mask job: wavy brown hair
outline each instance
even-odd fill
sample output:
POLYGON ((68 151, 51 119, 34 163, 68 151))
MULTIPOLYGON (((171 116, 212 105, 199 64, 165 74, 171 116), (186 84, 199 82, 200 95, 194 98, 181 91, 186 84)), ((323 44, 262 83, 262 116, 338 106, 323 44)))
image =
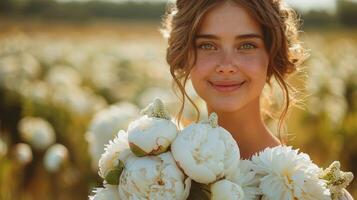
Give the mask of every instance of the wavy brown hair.
MULTIPOLYGON (((306 52, 301 45, 298 37, 300 21, 295 11, 288 7, 280 0, 230 0, 245 8, 260 24, 263 32, 265 45, 269 55, 269 62, 266 83, 271 87, 271 80, 274 78, 282 90, 284 95, 283 107, 279 117, 278 130, 279 137, 282 142, 281 134, 281 130, 284 120, 291 105, 294 99, 291 94, 295 89, 286 81, 287 75, 296 71, 297 67, 306 57, 306 52)), ((170 72, 173 78, 173 85, 175 92, 179 95, 181 102, 181 106, 177 116, 177 122, 180 124, 186 99, 187 98, 193 105, 197 112, 196 123, 199 119, 200 111, 193 101, 186 92, 185 88, 190 72, 196 61, 196 54, 194 46, 195 36, 203 17, 208 10, 228 0, 177 0, 176 3, 168 4, 167 10, 163 20, 163 32, 168 40, 168 45, 166 59, 170 67, 170 72)))

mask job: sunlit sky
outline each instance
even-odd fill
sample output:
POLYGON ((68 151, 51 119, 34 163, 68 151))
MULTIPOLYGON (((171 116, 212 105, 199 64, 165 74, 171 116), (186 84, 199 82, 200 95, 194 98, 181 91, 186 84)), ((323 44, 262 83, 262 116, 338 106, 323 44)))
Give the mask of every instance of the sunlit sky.
MULTIPOLYGON (((307 11, 310 10, 327 10, 331 12, 334 12, 336 8, 336 1, 338 0, 285 0, 288 4, 292 6, 301 10, 307 11)), ((121 2, 134 1, 138 2, 142 1, 155 2, 172 1, 176 1, 174 0, 99 0, 102 1, 121 2)), ((56 0, 60 2, 77 1, 91 1, 89 0, 56 0)), ((357 0, 350 0, 353 1, 357 2, 357 0)))
POLYGON ((336 1, 334 0, 286 0, 286 1, 290 6, 295 7, 304 11, 313 9, 316 10, 322 10, 334 11, 336 7, 336 1))

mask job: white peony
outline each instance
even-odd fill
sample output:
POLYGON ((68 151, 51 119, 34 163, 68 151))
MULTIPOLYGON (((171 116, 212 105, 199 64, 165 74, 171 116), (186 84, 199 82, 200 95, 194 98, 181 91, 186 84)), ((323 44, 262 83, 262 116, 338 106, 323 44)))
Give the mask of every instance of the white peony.
POLYGON ((308 155, 303 153, 299 153, 298 150, 293 150, 292 147, 282 146, 278 146, 273 148, 268 148, 256 155, 252 156, 253 167, 256 172, 262 176, 261 180, 260 187, 265 199, 274 200, 312 200, 316 199, 323 200, 331 199, 330 193, 326 187, 326 182, 317 177, 321 173, 321 169, 316 166, 310 159, 308 155))
POLYGON ((33 147, 38 150, 43 150, 55 142, 55 133, 53 128, 51 124, 47 121, 41 118, 33 117, 26 117, 22 119, 21 120, 18 125, 19 131, 23 140, 30 144, 33 147))
POLYGON ((251 161, 249 160, 241 160, 236 170, 231 174, 226 177, 229 180, 239 185, 242 189, 244 193, 244 197, 243 200, 257 200, 259 199, 259 195, 261 195, 261 192, 259 188, 260 180, 261 177, 253 170, 253 165, 251 161))
POLYGON ((24 143, 19 143, 15 145, 14 150, 14 157, 16 161, 23 165, 25 165, 31 162, 33 158, 33 156, 31 148, 28 144, 24 143))
POLYGON ((95 114, 90 124, 89 129, 86 134, 86 140, 88 141, 90 154, 92 158, 92 168, 97 170, 98 166, 98 162, 104 150, 105 145, 116 136, 114 135, 120 130, 126 130, 129 123, 139 115, 139 109, 134 105, 128 102, 120 102, 122 103, 115 104, 95 114))
POLYGON ((54 144, 46 151, 43 162, 44 162, 44 167, 50 172, 56 172, 60 169, 61 165, 63 165, 68 158, 68 151, 66 147, 64 145, 60 144, 54 144))
POLYGON ((202 122, 197 124, 191 124, 180 132, 172 144, 171 149, 173 156, 178 164, 188 176, 197 182, 207 184, 211 183, 221 178, 235 170, 239 164, 240 154, 238 146, 236 142, 228 131, 223 128, 218 126, 218 121, 216 113, 212 113, 209 118, 209 123, 202 122))
POLYGON ((170 119, 165 107, 160 99, 155 99, 153 103, 152 103, 146 108, 141 112, 145 115, 138 119, 130 123, 127 131, 128 133, 129 144, 132 151, 136 156, 155 155, 165 152, 176 137, 178 131, 176 126, 170 119))
POLYGON ((191 185, 191 180, 188 176, 185 180, 185 175, 180 170, 176 164, 170 152, 166 152, 156 156, 152 156, 138 157, 134 156, 128 159, 125 165, 125 167, 120 178, 119 189, 119 195, 121 200, 144 200, 148 199, 163 200, 171 199, 172 200, 184 200, 188 197, 191 185))
POLYGON ((120 200, 118 190, 119 189, 115 186, 107 185, 106 184, 104 188, 96 188, 93 192, 96 194, 92 196, 89 196, 89 200, 120 200))
POLYGON ((212 184, 211 187, 211 200, 243 200, 244 198, 244 193, 241 187, 237 184, 230 181, 226 179, 223 179, 212 184))
POLYGON ((132 155, 128 144, 128 136, 126 132, 122 130, 120 131, 119 131, 116 137, 106 145, 105 150, 105 151, 102 155, 99 161, 99 174, 108 184, 117 185, 119 182, 119 178, 124 166, 125 161, 132 155))
POLYGON ((327 186, 331 193, 332 198, 333 200, 337 200, 343 197, 345 193, 345 189, 350 183, 353 179, 354 177, 352 172, 344 172, 340 170, 340 162, 338 161, 334 161, 330 166, 321 173, 320 178, 321 178, 327 181, 327 186))

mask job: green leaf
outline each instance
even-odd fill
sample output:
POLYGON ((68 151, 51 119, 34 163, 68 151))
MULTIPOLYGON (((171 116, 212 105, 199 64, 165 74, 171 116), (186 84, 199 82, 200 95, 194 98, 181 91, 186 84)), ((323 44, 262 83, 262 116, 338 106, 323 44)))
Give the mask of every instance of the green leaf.
POLYGON ((111 185, 118 185, 119 183, 119 179, 124 167, 124 163, 121 161, 119 161, 119 165, 114 169, 109 171, 105 178, 106 182, 111 185))
POLYGON ((190 193, 188 199, 189 200, 210 200, 211 193, 210 192, 209 185, 207 185, 195 182, 196 181, 192 181, 191 186, 190 193))

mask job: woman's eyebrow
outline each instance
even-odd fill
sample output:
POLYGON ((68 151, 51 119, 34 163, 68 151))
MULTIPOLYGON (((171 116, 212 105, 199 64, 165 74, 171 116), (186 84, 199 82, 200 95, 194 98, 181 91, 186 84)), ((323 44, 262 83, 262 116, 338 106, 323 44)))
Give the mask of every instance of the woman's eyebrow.
POLYGON ((236 40, 243 39, 253 39, 251 38, 263 39, 263 36, 259 34, 251 33, 247 34, 245 34, 236 36, 235 38, 236 40))
MULTIPOLYGON (((237 40, 244 39, 250 39, 254 38, 263 39, 263 36, 259 34, 253 33, 248 33, 246 34, 238 35, 234 38, 237 40)), ((195 37, 195 39, 212 39, 219 40, 219 37, 215 35, 211 34, 197 34, 195 37)))
POLYGON ((195 39, 202 39, 200 38, 205 39, 214 39, 218 40, 220 38, 216 36, 211 34, 197 34, 196 36, 195 34, 195 39))

